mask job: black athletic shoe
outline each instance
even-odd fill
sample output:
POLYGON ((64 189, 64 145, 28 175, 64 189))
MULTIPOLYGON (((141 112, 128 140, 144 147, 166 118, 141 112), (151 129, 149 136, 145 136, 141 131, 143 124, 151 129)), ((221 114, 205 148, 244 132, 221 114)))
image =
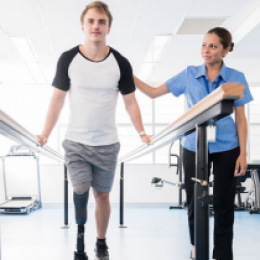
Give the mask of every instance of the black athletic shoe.
POLYGON ((88 260, 88 257, 86 253, 84 252, 82 253, 74 252, 74 260, 88 260))
POLYGON ((107 245, 105 241, 103 242, 97 241, 95 249, 95 260, 109 260, 108 246, 107 245))

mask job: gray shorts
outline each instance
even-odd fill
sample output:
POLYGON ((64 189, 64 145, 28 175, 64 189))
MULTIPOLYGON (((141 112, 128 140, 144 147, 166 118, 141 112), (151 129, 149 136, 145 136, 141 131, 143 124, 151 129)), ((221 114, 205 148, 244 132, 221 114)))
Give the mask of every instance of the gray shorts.
POLYGON ((72 186, 82 183, 87 182, 91 182, 91 186, 96 190, 100 192, 110 192, 113 184, 118 155, 120 148, 120 144, 118 143, 102 146, 90 146, 68 140, 64 140, 62 144, 65 151, 65 161, 68 171, 70 179, 72 186))

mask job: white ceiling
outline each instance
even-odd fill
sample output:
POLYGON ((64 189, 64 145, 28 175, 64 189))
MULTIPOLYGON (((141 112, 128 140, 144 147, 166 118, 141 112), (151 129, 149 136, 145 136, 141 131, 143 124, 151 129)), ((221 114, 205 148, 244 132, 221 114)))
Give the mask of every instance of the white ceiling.
MULTIPOLYGON (((223 25, 233 32, 241 25, 254 10, 260 6, 260 0, 148 0, 107 0, 114 19, 108 41, 110 46, 116 49, 129 59, 133 67, 135 74, 139 75, 141 66, 148 48, 155 35, 174 34, 163 50, 159 60, 155 65, 149 77, 149 81, 156 84, 165 82, 169 78, 183 69, 188 65, 201 64, 200 47, 203 35, 175 35, 186 18, 217 19, 221 18, 226 19, 223 25)), ((9 37, 21 36, 29 37, 36 53, 47 82, 51 82, 54 75, 57 60, 62 52, 82 43, 83 39, 79 18, 83 9, 91 1, 81 0, 0 0, 0 83, 34 83, 34 79, 30 75, 29 71, 14 47, 9 37)), ((229 54, 226 60, 226 64, 244 72, 250 83, 260 83, 260 23, 234 47, 234 52, 229 54)))

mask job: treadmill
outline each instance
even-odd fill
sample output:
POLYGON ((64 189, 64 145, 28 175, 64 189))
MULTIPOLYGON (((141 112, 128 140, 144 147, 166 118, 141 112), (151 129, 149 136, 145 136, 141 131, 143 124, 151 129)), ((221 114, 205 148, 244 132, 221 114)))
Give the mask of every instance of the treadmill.
POLYGON ((249 207, 249 213, 251 214, 256 213, 260 213, 260 161, 254 161, 250 164, 248 164, 248 169, 246 170, 250 171, 251 179, 251 188, 246 199, 246 203, 249 207))
POLYGON ((16 145, 12 146, 8 154, 2 157, 1 158, 2 164, 3 180, 5 196, 5 202, 0 204, 0 213, 5 214, 16 213, 20 214, 22 213, 29 214, 33 210, 42 208, 41 195, 40 180, 40 176, 39 157, 36 153, 29 148, 23 145, 16 145), (5 164, 5 160, 10 157, 14 158, 15 157, 31 157, 36 160, 37 168, 38 193, 38 196, 34 195, 30 196, 18 195, 8 197, 6 183, 5 164))

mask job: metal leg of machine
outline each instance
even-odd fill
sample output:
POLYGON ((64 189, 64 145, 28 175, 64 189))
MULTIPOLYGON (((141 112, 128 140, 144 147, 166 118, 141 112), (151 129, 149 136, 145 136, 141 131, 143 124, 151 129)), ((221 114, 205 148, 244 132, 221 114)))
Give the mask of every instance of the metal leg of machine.
POLYGON ((40 175, 40 162, 39 164, 40 157, 38 156, 36 157, 37 163, 37 171, 38 187, 38 208, 42 208, 41 192, 41 188, 40 175))
POLYGON ((121 163, 120 176, 120 210, 119 215, 120 213, 120 221, 119 228, 126 228, 126 226, 124 224, 124 163, 121 163))
MULTIPOLYGON (((179 175, 179 183, 181 183, 183 182, 182 177, 182 151, 181 138, 179 141, 179 156, 177 156, 177 173, 175 174, 179 175)), ((185 205, 186 203, 182 201, 182 190, 185 189, 184 185, 183 183, 180 187, 179 185, 178 196, 178 203, 170 205, 169 208, 170 209, 184 209, 186 205, 185 205)), ((170 154, 169 152, 170 159, 172 155, 171 152, 171 145, 170 150, 170 154)), ((170 166, 172 166, 171 163, 171 158, 170 161, 170 166)))

